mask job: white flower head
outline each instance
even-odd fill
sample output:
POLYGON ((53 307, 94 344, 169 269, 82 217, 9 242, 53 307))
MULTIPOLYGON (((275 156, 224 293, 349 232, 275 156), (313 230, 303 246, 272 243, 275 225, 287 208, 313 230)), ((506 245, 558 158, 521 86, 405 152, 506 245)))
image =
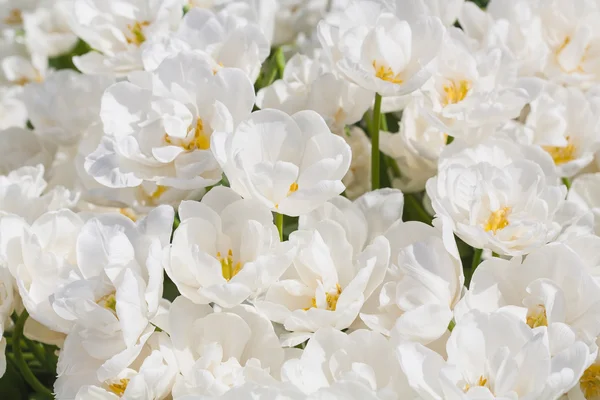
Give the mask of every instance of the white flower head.
POLYGON ((358 1, 350 5, 340 17, 339 26, 322 20, 319 25, 319 40, 339 70, 360 86, 385 96, 396 96, 408 94, 420 88, 431 75, 432 64, 441 46, 444 33, 444 26, 438 18, 428 16, 417 6, 418 0, 398 0, 395 12, 378 2, 372 1, 358 1))
POLYGON ((354 84, 333 71, 320 59, 313 59, 301 54, 296 54, 287 62, 282 79, 276 81, 271 85, 261 89, 257 94, 257 106, 261 108, 274 108, 290 114, 309 109, 318 112, 334 131, 340 131, 347 125, 351 125, 359 121, 372 104, 373 93, 354 84))
POLYGON ((500 312, 492 313, 484 313, 473 311, 455 326, 448 340, 446 348, 448 356, 446 361, 437 353, 421 345, 410 342, 402 343, 396 350, 403 370, 407 376, 409 383, 422 398, 427 400, 460 399, 557 399, 575 385, 589 363, 586 344, 577 340, 555 356, 551 357, 546 328, 531 330, 525 323, 509 313, 500 312))
POLYGON ((103 93, 114 82, 113 78, 88 76, 69 70, 62 70, 51 74, 43 83, 34 83, 27 85, 24 89, 22 97, 28 112, 29 118, 37 133, 55 143, 66 146, 76 144, 88 127, 99 120, 100 105, 103 93))
POLYGON ((254 297, 267 288, 282 275, 291 263, 295 249, 288 243, 281 243, 270 210, 254 200, 242 199, 233 190, 223 187, 215 187, 204 196, 201 202, 183 201, 179 208, 180 224, 174 235, 166 270, 183 295, 198 304, 214 303, 226 308, 230 308, 241 303, 250 297, 254 297))
POLYGON ((98 74, 118 76, 126 76, 130 71, 142 70, 142 49, 153 39, 168 34, 176 29, 183 15, 183 9, 181 0, 169 0, 157 2, 148 0, 128 0, 124 1, 110 0, 75 0, 72 7, 70 23, 72 30, 76 34, 96 50, 73 58, 73 61, 79 70, 89 74, 98 74))
POLYGON ((282 380, 291 382, 307 395, 317 394, 325 388, 335 389, 349 383, 353 383, 376 393, 379 398, 414 398, 415 395, 410 388, 394 354, 392 344, 381 334, 368 330, 361 329, 348 334, 339 331, 332 328, 322 328, 315 333, 300 356, 286 361, 282 368, 282 380))
POLYGON ((225 132, 215 132, 211 138, 211 148, 229 181, 233 189, 243 197, 255 199, 273 211, 292 216, 306 214, 333 197, 343 192, 344 186, 341 181, 350 166, 351 150, 342 138, 332 133, 323 119, 315 111, 303 111, 290 116, 278 110, 261 110, 254 113, 237 127, 233 134, 225 132))
POLYGON ((462 266, 453 236, 447 227, 445 232, 419 222, 405 222, 399 221, 386 231, 385 237, 389 240, 392 251, 390 265, 378 296, 376 306, 366 307, 360 317, 369 327, 386 335, 392 335, 397 339, 417 341, 424 344, 428 344, 440 338, 446 331, 453 316, 453 310, 461 297, 464 281, 462 266))
POLYGON ((21 90, 18 88, 4 88, 0 89, 0 128, 1 130, 13 127, 25 128, 28 119, 27 110, 21 98, 21 90))
POLYGON ((221 395, 230 389, 253 381, 275 384, 284 356, 271 322, 250 306, 242 305, 216 313, 209 305, 197 305, 183 297, 178 297, 172 304, 169 314, 169 326, 174 352, 180 372, 173 389, 174 399, 186 395, 221 395))
POLYGON ((474 147, 464 148, 457 142, 447 147, 441 158, 438 175, 427 182, 427 191, 437 216, 447 220, 456 234, 474 248, 486 248, 504 255, 523 255, 557 238, 562 228, 560 221, 566 219, 565 215, 574 211, 565 200, 566 188, 559 184, 551 158, 541 149, 531 146, 518 145, 505 139, 491 138, 474 147))
POLYGON ((559 175, 565 177, 571 177, 575 175, 592 162, 596 151, 600 149, 600 118, 584 92, 577 88, 566 88, 548 83, 539 97, 530 103, 530 111, 525 121, 525 129, 531 129, 529 143, 539 145, 551 155, 557 167, 559 175))
POLYGON ((64 208, 73 208, 77 202, 78 195, 60 186, 48 189, 48 185, 44 178, 44 169, 43 165, 38 165, 34 167, 27 166, 14 170, 6 176, 0 176, 0 214, 8 213, 22 216, 29 224, 46 212, 51 211, 55 211, 64 208))
POLYGON ((298 246, 298 253, 292 266, 283 277, 269 288, 263 301, 254 302, 258 309, 273 321, 283 324, 284 328, 291 333, 282 335, 283 343, 292 346, 302 342, 311 337, 321 327, 332 327, 339 330, 347 328, 354 322, 364 304, 382 281, 389 263, 390 249, 388 241, 382 236, 375 237, 364 249, 354 249, 347 237, 342 225, 332 220, 321 220, 310 230, 297 230, 290 235, 290 240, 298 246))
POLYGON ((0 131, 0 174, 6 175, 14 170, 24 166, 34 166, 40 164, 44 165, 48 169, 52 163, 56 152, 56 145, 50 141, 46 140, 30 130, 16 127, 11 127, 0 131))
POLYGON ((47 4, 42 5, 31 12, 27 12, 22 15, 25 34, 25 42, 29 51, 33 54, 38 54, 49 57, 55 57, 70 52, 77 43, 78 39, 76 35, 71 31, 68 21, 69 6, 71 2, 67 1, 46 2, 47 4))
POLYGON ((102 184, 111 187, 136 187, 148 180, 158 185, 183 189, 198 189, 217 183, 221 178, 221 170, 210 149, 212 131, 230 132, 251 113, 254 101, 254 90, 251 82, 239 69, 225 68, 215 71, 204 61, 204 57, 194 52, 185 52, 165 59, 154 72, 141 72, 132 77, 132 82, 120 82, 110 87, 104 94, 100 113, 106 134, 97 149, 86 158, 85 170, 102 184))
POLYGON ((575 178, 569 191, 567 197, 568 200, 575 202, 587 209, 591 210, 594 216, 595 235, 600 235, 600 173, 595 173, 593 174, 584 174, 575 178))

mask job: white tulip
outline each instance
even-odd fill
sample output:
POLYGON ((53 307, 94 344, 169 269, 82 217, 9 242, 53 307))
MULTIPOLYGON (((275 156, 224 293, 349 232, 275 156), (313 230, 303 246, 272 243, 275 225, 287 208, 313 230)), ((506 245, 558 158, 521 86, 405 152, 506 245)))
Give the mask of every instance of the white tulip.
POLYGON ((44 167, 49 168, 54 158, 56 151, 56 145, 42 138, 31 130, 13 127, 0 131, 0 174, 7 175, 12 171, 24 166, 34 166, 40 164, 44 165, 44 167))
POLYGON ((210 149, 213 131, 230 132, 251 113, 254 101, 254 92, 251 82, 240 70, 227 68, 214 72, 201 55, 191 52, 185 52, 164 60, 154 72, 141 72, 132 77, 132 82, 120 82, 110 87, 104 94, 100 113, 106 134, 96 150, 86 158, 85 170, 99 182, 110 187, 138 187, 145 181, 151 181, 158 185, 157 192, 151 196, 158 196, 168 187, 187 190, 203 188, 217 183, 221 178, 221 170, 210 149))
POLYGON ((175 30, 181 20, 183 13, 183 8, 180 0, 169 0, 158 2, 146 0, 127 0, 123 2, 115 0, 75 0, 70 11, 70 23, 72 31, 96 50, 73 58, 74 63, 80 71, 89 74, 98 74, 116 76, 125 76, 130 72, 142 69, 141 52, 148 42, 152 40, 175 30))
POLYGON ((344 186, 341 181, 350 166, 351 154, 350 148, 343 139, 331 133, 324 120, 314 111, 303 111, 290 116, 278 110, 261 110, 254 113, 237 127, 233 134, 220 131, 214 132, 211 138, 211 148, 229 181, 232 188, 244 198, 255 199, 273 211, 292 216, 305 214, 344 191, 344 186))
POLYGON ((221 395, 230 389, 254 381, 275 384, 284 355, 270 321, 255 311, 253 307, 242 305, 220 312, 214 312, 209 305, 197 305, 180 296, 172 304, 169 315, 170 334, 176 359, 180 371, 173 389, 173 397, 177 398, 186 395, 221 395))
POLYGON ((561 223, 576 211, 565 199, 566 187, 559 185, 552 159, 540 148, 518 145, 505 139, 491 138, 474 147, 468 148, 455 143, 447 147, 440 160, 438 175, 427 182, 427 191, 437 216, 450 223, 454 232, 464 241, 475 248, 485 248, 504 255, 521 255, 556 239, 563 228, 561 223))
POLYGON ((384 96, 396 96, 409 94, 420 88, 432 74, 432 63, 435 59, 441 46, 444 33, 444 27, 438 18, 428 16, 416 6, 416 0, 398 0, 395 12, 380 2, 370 1, 357 1, 348 6, 338 20, 339 24, 333 24, 324 20, 319 23, 318 31, 321 44, 337 68, 351 80, 363 88, 376 92, 384 96))
POLYGON ((567 196, 568 200, 573 201, 586 208, 590 209, 594 216, 595 233, 600 236, 600 173, 596 173, 592 174, 586 174, 578 176, 573 180, 571 188, 567 196))
POLYGON ((238 305, 249 298, 253 298, 266 289, 282 275, 291 263, 295 253, 293 246, 289 243, 280 243, 277 228, 274 224, 272 213, 257 201, 241 199, 233 190, 223 187, 215 187, 204 196, 201 202, 183 201, 179 208, 180 224, 174 235, 168 260, 165 264, 166 271, 183 295, 195 303, 202 304, 214 303, 226 308, 238 305))

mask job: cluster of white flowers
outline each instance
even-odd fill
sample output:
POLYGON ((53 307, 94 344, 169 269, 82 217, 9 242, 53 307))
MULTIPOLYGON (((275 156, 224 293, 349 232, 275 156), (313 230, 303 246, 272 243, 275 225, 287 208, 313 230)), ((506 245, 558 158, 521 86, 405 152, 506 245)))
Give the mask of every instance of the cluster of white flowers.
POLYGON ((467 0, 0 0, 0 369, 0 387, 37 399, 80 400, 164 400, 256 399, 271 400, 600 400, 600 0, 492 0, 484 6, 467 0))

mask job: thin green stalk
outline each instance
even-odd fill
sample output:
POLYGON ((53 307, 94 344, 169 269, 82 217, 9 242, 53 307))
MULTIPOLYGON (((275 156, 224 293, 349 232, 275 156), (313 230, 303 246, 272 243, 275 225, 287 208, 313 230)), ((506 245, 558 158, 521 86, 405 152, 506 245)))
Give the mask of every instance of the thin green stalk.
POLYGON ((371 176, 372 190, 380 189, 380 161, 379 138, 381 118, 380 119, 381 111, 382 96, 378 92, 375 96, 375 100, 372 125, 371 138, 372 151, 371 158, 371 176))
POLYGON ((567 188, 567 190, 570 190, 571 186, 571 180, 569 178, 565 177, 564 178, 563 176, 562 181, 565 185, 567 188))
POLYGON ((50 371, 52 369, 49 364, 48 364, 45 356, 43 347, 38 346, 37 344, 31 341, 27 340, 26 341, 27 347, 31 352, 34 356, 37 361, 39 361, 40 365, 42 365, 50 371))
POLYGON ((286 63, 285 56, 282 47, 278 47, 274 55, 275 62, 279 78, 283 79, 284 72, 286 63))
POLYGON ((275 213, 275 223, 277 227, 279 233, 280 241, 283 241, 283 225, 284 215, 279 213, 275 213))
MULTIPOLYGON (((54 398, 51 391, 42 384, 40 382, 32 372, 23 357, 21 346, 13 346, 13 352, 17 365, 25 381, 39 394, 50 399, 54 398)), ((19 343, 23 336, 23 331, 26 320, 29 316, 28 312, 24 310, 18 319, 15 326, 13 335, 15 342, 19 343)))

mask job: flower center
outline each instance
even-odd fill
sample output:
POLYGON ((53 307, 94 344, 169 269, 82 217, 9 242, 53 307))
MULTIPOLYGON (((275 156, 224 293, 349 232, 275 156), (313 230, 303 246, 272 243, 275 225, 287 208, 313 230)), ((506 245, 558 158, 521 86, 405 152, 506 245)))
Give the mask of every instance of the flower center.
POLYGON ((193 131, 193 136, 191 140, 187 141, 177 138, 172 138, 167 134, 165 134, 164 139, 167 144, 178 146, 182 148, 187 151, 200 150, 206 150, 210 148, 210 134, 206 133, 202 119, 197 118, 195 126, 191 126, 188 130, 188 134, 193 131))
POLYGON ((127 388, 128 384, 130 380, 128 379, 122 378, 124 379, 120 379, 117 383, 112 383, 108 385, 109 390, 113 393, 117 395, 118 397, 122 397, 127 388))
POLYGON ((585 53, 587 53, 589 46, 585 48, 584 54, 579 61, 578 65, 574 68, 570 70, 564 67, 559 58, 561 54, 570 43, 571 41, 571 37, 567 36, 561 45, 559 46, 555 52, 556 61, 562 71, 566 73, 585 73, 585 72, 581 64, 582 64, 585 58, 585 53))
POLYGON ((102 307, 109 310, 110 311, 116 316, 116 296, 115 292, 113 292, 108 294, 101 297, 96 303, 102 307))
MULTIPOLYGON (((326 293, 326 309, 330 311, 335 311, 336 309, 338 299, 342 292, 342 287, 337 282, 335 291, 326 293)), ((317 308, 316 296, 311 299, 311 306, 304 309, 305 311, 311 308, 317 308)))
POLYGON ((586 400, 596 400, 600 398, 600 365, 596 364, 593 364, 585 371, 580 380, 580 388, 583 393, 586 400))
POLYGON ((543 146, 542 148, 551 155, 556 165, 560 165, 571 161, 575 159, 576 148, 570 139, 570 136, 567 136, 566 139, 568 143, 565 147, 549 146, 543 146))
POLYGON ((23 22, 22 15, 22 11, 19 9, 15 8, 15 9, 10 10, 7 17, 4 18, 4 22, 9 25, 18 25, 22 23, 23 22))
POLYGON ((511 209, 510 207, 503 207, 493 212, 492 212, 484 227, 485 232, 493 231, 494 235, 498 230, 500 230, 504 228, 510 224, 506 216, 510 213, 511 209))
POLYGON ((239 262, 234 262, 232 249, 229 249, 228 252, 227 257, 223 257, 219 251, 216 256, 220 263, 222 268, 222 274, 224 278, 228 281, 230 280, 240 272, 243 267, 242 263, 238 261, 239 262))
POLYGON ((488 379, 486 378, 482 375, 483 376, 480 376, 476 384, 472 385, 467 383, 463 389, 463 390, 466 394, 470 389, 470 388, 478 386, 483 387, 488 387, 488 379))
POLYGON ((133 25, 129 24, 127 26, 129 33, 133 36, 126 36, 126 40, 128 44, 133 44, 139 47, 142 43, 146 41, 145 35, 143 32, 143 28, 150 25, 150 21, 141 21, 143 22, 136 21, 133 25))
POLYGON ((444 107, 450 104, 456 104, 463 100, 467 95, 471 87, 471 83, 466 80, 460 80, 458 83, 451 81, 447 84, 443 86, 445 96, 442 102, 444 107))
POLYGON ((542 326, 548 326, 546 310, 544 305, 539 304, 534 310, 529 310, 526 319, 526 323, 533 329, 542 326))
POLYGON ((130 208, 120 208, 119 211, 120 214, 123 215, 128 218, 134 222, 136 222, 138 217, 137 216, 134 211, 130 208))
POLYGON ((402 84, 403 80, 400 78, 400 74, 394 74, 393 70, 389 67, 386 67, 377 63, 377 61, 373 61, 372 64, 375 71, 376 77, 382 80, 395 84, 402 84))

